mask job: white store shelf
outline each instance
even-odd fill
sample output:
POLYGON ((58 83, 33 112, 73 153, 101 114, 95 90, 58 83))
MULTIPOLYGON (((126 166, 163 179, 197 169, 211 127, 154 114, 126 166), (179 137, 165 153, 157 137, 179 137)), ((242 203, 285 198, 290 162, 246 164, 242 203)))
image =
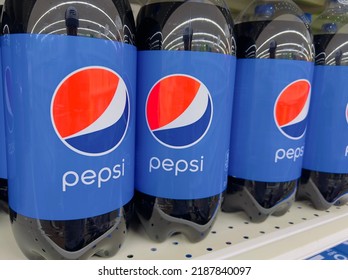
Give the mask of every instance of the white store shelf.
MULTIPOLYGON (((315 210, 308 201, 297 201, 284 216, 278 217, 271 216, 263 223, 251 223, 243 212, 233 213, 219 213, 217 220, 207 238, 197 243, 191 243, 182 235, 176 235, 161 243, 155 243, 148 238, 140 225, 136 224, 132 225, 126 240, 118 254, 110 259, 132 259, 136 260, 155 259, 161 259, 165 260, 172 259, 178 260, 189 259, 237 259, 241 260, 296 259, 305 259, 348 239, 348 204, 340 206, 334 206, 326 211, 315 210)), ((26 259, 17 246, 11 231, 8 215, 2 212, 0 216, 0 259, 15 260, 21 260, 26 259)))

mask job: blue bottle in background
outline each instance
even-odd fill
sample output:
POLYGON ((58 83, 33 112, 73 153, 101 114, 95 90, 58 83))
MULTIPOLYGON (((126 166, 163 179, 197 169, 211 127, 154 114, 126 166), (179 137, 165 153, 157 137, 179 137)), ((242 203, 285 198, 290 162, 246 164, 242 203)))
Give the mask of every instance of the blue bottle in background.
POLYGON ((4 83, 6 128, 7 132, 9 197, 10 219, 14 236, 18 245, 28 259, 86 259, 94 255, 108 257, 116 254, 126 238, 128 225, 127 219, 134 191, 135 98, 136 50, 134 43, 134 18, 128 1, 106 1, 19 0, 6 0, 4 4, 1 39, 4 83))
MULTIPOLYGON (((2 76, 1 74, 0 81, 0 208, 5 210, 7 213, 8 209, 8 190, 7 171, 6 152, 5 125, 4 114, 3 97, 2 76)), ((0 5, 0 14, 1 14, 3 6, 4 5, 0 5)), ((0 66, 1 64, 1 56, 0 58, 0 66)), ((0 73, 2 72, 0 68, 0 73)))
POLYGON ((234 27, 237 45, 237 61, 235 94, 232 121, 228 185, 222 208, 226 212, 233 212, 243 210, 253 222, 262 222, 271 214, 279 216, 285 214, 292 204, 295 198, 298 178, 300 178, 304 149, 308 107, 309 108, 314 59, 312 36, 308 20, 298 6, 291 1, 268 1, 253 1, 239 16, 234 27))
POLYGON ((309 113, 309 118, 302 174, 296 199, 309 199, 315 208, 325 210, 334 205, 345 204, 348 200, 348 95, 346 83, 348 75, 348 44, 348 1, 329 0, 326 4, 326 9, 315 20, 312 25, 316 55, 313 85, 313 93, 311 107, 309 113))
POLYGON ((135 210, 149 237, 154 240, 162 242, 175 233, 183 233, 191 242, 198 242, 207 236, 215 220, 221 204, 222 194, 226 187, 231 116, 235 73, 235 43, 233 33, 233 21, 229 10, 223 1, 208 0, 200 1, 148 1, 138 13, 136 38, 138 50, 137 125, 136 153, 135 210))

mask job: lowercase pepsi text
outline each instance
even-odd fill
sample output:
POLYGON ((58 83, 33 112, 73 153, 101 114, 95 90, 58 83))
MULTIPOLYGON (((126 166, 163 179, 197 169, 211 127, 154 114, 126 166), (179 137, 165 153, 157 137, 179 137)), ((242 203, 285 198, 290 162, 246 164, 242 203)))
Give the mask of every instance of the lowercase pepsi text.
POLYGON ((347 54, 347 45, 342 42, 347 42, 347 33, 341 30, 346 30, 348 17, 348 1, 331 1, 327 0, 324 11, 312 22, 313 38, 315 53, 315 63, 313 79, 313 96, 308 116, 308 129, 306 139, 306 147, 303 159, 303 166, 300 183, 296 196, 298 200, 304 199, 311 201, 316 209, 326 210, 334 205, 344 205, 348 200, 348 175, 347 171, 348 155, 347 139, 348 135, 348 94, 346 88, 346 78, 348 73, 347 54))
POLYGON ((302 10, 292 1, 272 0, 258 1, 254 0, 242 11, 239 17, 241 21, 236 24, 234 28, 237 45, 237 56, 236 79, 230 147, 230 154, 227 190, 222 206, 223 212, 234 212, 242 209, 253 222, 261 222, 271 215, 281 216, 287 213, 295 198, 297 186, 297 180, 300 176, 304 152, 305 136, 307 128, 307 118, 311 96, 312 82, 314 63, 313 43, 311 30, 302 10))
POLYGON ((136 41, 138 52, 136 132, 135 197, 135 211, 142 225, 150 238, 157 241, 163 241, 174 233, 183 233, 191 241, 199 241, 206 237, 215 218, 227 180, 227 168, 225 168, 225 158, 228 153, 232 111, 235 68, 235 42, 233 32, 233 21, 227 5, 223 0, 191 1, 177 0, 173 1, 151 0, 141 7, 137 16, 136 41))
POLYGON ((87 259, 93 256, 110 257, 116 254, 127 236, 129 221, 132 214, 131 202, 134 192, 135 99, 136 75, 136 57, 134 17, 128 0, 80 1, 55 0, 51 1, 31 0, 26 1, 6 0, 2 11, 1 53, 4 93, 4 109, 7 149, 9 214, 14 237, 23 254, 29 259, 87 259))

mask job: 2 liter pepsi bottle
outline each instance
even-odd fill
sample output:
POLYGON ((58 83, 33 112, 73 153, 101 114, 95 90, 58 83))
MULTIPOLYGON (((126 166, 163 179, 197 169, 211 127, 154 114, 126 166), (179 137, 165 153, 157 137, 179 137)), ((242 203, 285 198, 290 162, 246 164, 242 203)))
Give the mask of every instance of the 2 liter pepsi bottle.
POLYGON ((151 0, 142 7, 137 18, 136 40, 138 49, 137 96, 137 118, 135 196, 135 207, 136 213, 150 238, 160 242, 177 233, 182 233, 192 242, 200 241, 207 236, 214 222, 221 204, 222 194, 226 187, 229 150, 229 141, 235 70, 235 42, 233 34, 233 22, 230 12, 223 1, 208 0, 198 1, 163 1, 151 0))
POLYGON ((310 27, 303 13, 292 1, 284 0, 276 1, 267 0, 263 1, 253 1, 240 15, 234 29, 237 43, 237 65, 235 95, 232 120, 228 185, 222 208, 226 212, 244 210, 253 222, 262 222, 271 214, 278 216, 285 214, 294 201, 297 188, 297 183, 300 176, 304 151, 307 114, 310 100, 314 53, 310 27))
POLYGON ((297 199, 309 199, 317 209, 324 210, 329 208, 334 204, 338 205, 346 203, 348 198, 348 95, 346 82, 348 75, 348 1, 329 0, 325 10, 312 24, 316 57, 313 84, 313 95, 309 115, 308 127, 302 174, 297 199))
POLYGON ((134 21, 129 2, 121 0, 85 1, 5 0, 1 29, 3 33, 1 38, 4 82, 6 130, 7 135, 9 198, 10 218, 15 239, 26 257, 33 259, 85 259, 95 255, 106 257, 114 255, 122 245, 127 233, 127 215, 134 189, 135 96, 136 50, 134 44, 134 21))

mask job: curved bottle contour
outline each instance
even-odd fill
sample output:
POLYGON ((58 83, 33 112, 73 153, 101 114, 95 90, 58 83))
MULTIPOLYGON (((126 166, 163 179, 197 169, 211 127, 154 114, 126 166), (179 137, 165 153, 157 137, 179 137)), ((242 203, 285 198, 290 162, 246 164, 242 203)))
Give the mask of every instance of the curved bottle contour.
POLYGON ((305 124, 309 101, 312 65, 314 58, 314 51, 312 35, 308 20, 302 10, 292 1, 254 0, 239 14, 234 30, 237 44, 237 56, 238 62, 232 132, 230 166, 227 191, 222 206, 222 211, 229 212, 244 210, 252 222, 263 222, 270 214, 279 216, 285 214, 294 201, 297 188, 297 180, 300 175, 300 163, 302 159, 304 149, 303 140, 305 132, 305 124), (279 116, 283 112, 279 103, 281 97, 293 85, 304 81, 308 86, 302 91, 307 101, 302 110, 301 136, 292 137, 292 132, 284 130, 287 125, 296 124, 300 125, 299 119, 294 118, 292 122, 288 121, 281 122, 279 116), (292 158, 287 152, 295 154, 292 163, 284 164, 285 160, 292 158), (248 99, 242 99, 242 95, 248 94, 253 91, 254 99, 250 94, 248 99), (268 77, 269 73, 274 73, 277 78, 268 77), (257 112, 257 117, 245 112, 257 112), (246 88, 241 85, 250 84, 254 85, 246 88), (263 131, 274 131, 269 134, 265 135, 263 131), (260 107, 269 108, 261 112, 260 107), (265 98, 265 94, 270 94, 269 99, 265 98), (278 83, 273 82, 278 79, 278 83), (264 118, 260 116, 269 116, 264 118))
POLYGON ((255 0, 250 2, 248 6, 242 11, 240 13, 234 22, 237 24, 244 22, 259 21, 271 21, 279 18, 279 16, 283 17, 288 15, 288 20, 291 21, 293 20, 293 16, 300 18, 304 23, 308 24, 308 20, 306 20, 304 12, 300 9, 298 5, 291 0, 281 0, 283 1, 275 0, 255 0))
MULTIPOLYGON (((129 2, 125 0, 117 1, 110 0, 106 1, 82 0, 84 1, 5 0, 1 28, 3 42, 7 49, 2 51, 3 60, 6 59, 6 84, 8 99, 7 107, 9 111, 14 102, 21 105, 11 94, 17 90, 10 80, 17 78, 14 70, 17 64, 8 57, 9 52, 16 51, 9 47, 11 43, 20 42, 22 50, 32 50, 36 56, 16 52, 20 59, 24 57, 29 71, 23 74, 24 80, 29 76, 36 79, 34 73, 44 76, 41 72, 35 73, 39 69, 46 69, 47 77, 39 91, 52 94, 55 81, 50 80, 53 75, 50 70, 53 66, 48 62, 53 61, 56 73, 64 68, 57 80, 62 79, 68 70, 89 67, 97 65, 96 69, 107 69, 98 66, 98 57, 104 61, 101 55, 108 55, 94 52, 94 46, 112 45, 114 41, 134 47, 135 27, 133 15, 129 2), (40 42, 45 43, 42 49, 51 53, 41 53, 41 57, 51 56, 46 60, 39 58, 36 49, 30 49, 31 44, 26 42, 37 44, 41 50, 40 42), (86 46, 80 50, 70 49, 76 46, 86 46), (41 63, 47 63, 37 67, 41 63), (55 54, 51 55, 54 50, 55 54)), ((87 216, 76 214, 74 218, 61 218, 65 216, 74 216, 64 209, 64 198, 57 196, 57 200, 47 207, 55 208, 52 213, 46 213, 44 218, 40 218, 43 214, 38 212, 34 217, 15 209, 21 209, 16 201, 19 192, 12 190, 11 182, 14 186, 19 178, 22 182, 20 171, 14 172, 14 167, 20 161, 33 167, 33 178, 29 178, 28 182, 29 188, 36 189, 35 182, 45 182, 51 189, 59 186, 59 182, 52 184, 53 178, 60 177, 55 172, 59 162, 63 162, 60 157, 64 150, 48 147, 46 143, 41 146, 42 153, 50 154, 51 158, 48 162, 53 162, 46 168, 54 168, 45 173, 45 165, 38 180, 35 166, 42 159, 40 154, 39 161, 34 158, 24 158, 19 154, 12 153, 9 162, 9 206, 10 218, 14 235, 18 245, 26 257, 30 259, 87 259, 94 255, 109 257, 117 253, 125 240, 133 209, 132 202, 128 200, 120 202, 121 207, 104 212, 97 211, 95 215, 87 216), (55 214, 58 208, 67 214, 55 214)), ((87 158, 86 165, 87 170, 80 176, 74 172, 66 173, 75 176, 76 181, 67 179, 65 186, 84 183, 86 187, 96 181, 95 171, 87 168, 92 168, 87 158), (82 177, 88 173, 91 177, 82 177)), ((19 131, 17 114, 14 119, 8 118, 6 130, 13 145, 20 151, 22 146, 13 134, 19 131)), ((94 202, 86 201, 82 198, 74 201, 84 207, 88 205, 92 210, 107 201, 101 201, 95 196, 94 202)), ((24 84, 23 90, 29 89, 32 94, 32 87, 39 85, 34 82, 30 85, 24 84)), ((35 148, 27 145, 28 151, 26 155, 31 155, 35 148)), ((40 108, 44 113, 49 106, 48 101, 40 108)), ((64 163, 73 164, 75 159, 70 158, 64 163)), ((46 186, 40 185, 36 191, 39 192, 46 186)), ((115 165, 113 176, 119 175, 115 165)), ((27 207, 40 209, 37 204, 27 207)), ((20 109, 12 107, 15 112, 19 114, 20 109)), ((112 54, 105 60, 112 61, 112 54)), ((113 170, 104 166, 103 170, 113 170)), ((79 88, 70 88, 76 92, 79 88)), ((12 111, 6 113, 12 117, 12 111)), ((124 151, 131 155, 133 151, 124 151)), ((34 138, 30 138, 29 143, 33 142, 34 138)), ((115 201, 122 200, 116 196, 115 201)), ((33 108, 38 100, 32 103, 33 108)), ((49 119, 50 126, 49 130, 53 128, 49 119)), ((57 136, 52 129, 52 135, 57 136)), ((110 199, 115 194, 110 193, 110 199)), ((98 179, 100 187, 102 182, 98 179)), ((128 62, 134 63, 135 59, 128 62)), ((24 188, 28 186, 19 186, 24 188)))
POLYGON ((231 15, 225 2, 220 0, 196 0, 190 1, 150 0, 143 6, 139 12, 136 20, 137 26, 137 44, 138 50, 159 50, 182 51, 180 50, 193 51, 210 52, 234 55, 236 47, 233 32, 233 22, 231 15), (200 17, 199 13, 192 10, 195 7, 201 7, 200 12, 204 14, 200 17), (160 9, 161 13, 151 14, 149 13, 156 8, 160 9), (171 26, 176 22, 182 22, 177 26, 171 26), (191 16, 185 9, 191 10, 191 16))
POLYGON ((310 62, 314 60, 314 52, 312 35, 309 23, 305 15, 293 1, 262 0, 260 1, 252 1, 246 9, 241 12, 236 21, 235 30, 237 43, 238 41, 237 54, 237 58, 255 58, 301 60, 310 62), (293 26, 291 31, 289 25, 293 26))
POLYGON ((322 34, 333 34, 340 30, 340 33, 347 33, 347 29, 343 27, 347 24, 348 18, 347 16, 348 2, 344 0, 327 0, 324 11, 315 18, 311 25, 311 30, 312 28, 313 35, 322 34))
POLYGON ((347 157, 345 140, 342 142, 338 139, 345 139, 348 132, 346 119, 348 98, 345 88, 345 84, 348 61, 347 56, 348 47, 346 43, 348 38, 348 2, 343 0, 327 0, 325 9, 313 22, 312 26, 316 56, 315 57, 314 93, 309 117, 309 128, 307 134, 306 149, 302 173, 297 199, 309 199, 317 209, 325 210, 334 205, 345 204, 348 200, 348 173, 346 173, 347 157))
MULTIPOLYGON (((231 56, 235 55, 235 42, 233 32, 233 21, 229 11, 224 1, 217 0, 191 1, 164 1, 148 1, 140 10, 137 17, 137 27, 136 38, 138 50, 138 57, 151 53, 155 57, 163 57, 162 71, 170 73, 192 72, 185 64, 189 64, 190 60, 194 61, 194 52, 208 53, 231 56), (165 59, 167 50, 173 53, 172 57, 177 56, 177 69, 173 68, 171 61, 165 59), (184 64, 180 56, 185 58, 184 64), (189 50, 193 55, 186 54, 189 50)), ((135 210, 149 237, 155 241, 162 242, 172 235, 178 233, 182 233, 192 242, 197 242, 205 238, 209 232, 215 220, 221 204, 222 194, 222 186, 218 187, 220 190, 198 197, 194 197, 192 183, 193 177, 187 177, 186 183, 172 183, 176 180, 170 174, 158 177, 163 186, 158 186, 155 179, 152 184, 138 178, 150 177, 143 174, 148 169, 140 159, 136 169, 136 181, 135 210), (157 189, 182 187, 186 188, 187 193, 178 198, 171 194, 158 195, 157 189), (144 188, 145 184, 151 185, 148 189, 144 188)), ((186 148, 188 154, 184 154, 184 149, 171 150, 170 145, 168 149, 162 153, 167 159, 181 155, 185 160, 190 157, 191 148, 186 148)), ((142 144, 145 138, 141 139, 138 135, 138 147, 141 146, 142 151, 149 150, 149 154, 156 155, 164 150, 159 143, 149 148, 148 144, 142 144)), ((200 161, 191 161, 191 170, 197 170, 196 162, 203 163, 203 157, 199 154, 200 161)), ((207 182, 197 177, 201 188, 211 188, 207 182)), ((137 134, 143 136, 147 132, 147 126, 144 122, 145 132, 137 134)), ((136 114, 143 116, 141 107, 136 114)), ((146 158, 145 153, 140 156, 138 151, 138 157, 146 158)), ((217 66, 216 71, 220 74, 220 66, 217 66)), ((143 73, 151 70, 147 69, 137 73, 143 73)), ((214 149, 216 143, 209 148, 214 149)), ((137 102, 143 104, 140 98, 137 102)), ((231 81, 235 76, 231 74, 231 81)), ((183 159, 177 162, 184 163, 183 159)), ((198 59, 198 63, 204 63, 198 59)), ((230 72, 226 68, 224 72, 230 72)), ((196 76, 198 72, 191 76, 196 76)), ((225 100, 224 96, 221 100, 225 100)), ((204 156, 204 160, 208 157, 204 156)))
POLYGON ((135 25, 132 11, 128 1, 115 1, 111 0, 100 3, 93 1, 80 1, 76 2, 66 1, 53 1, 49 2, 41 0, 33 0, 24 2, 13 0, 6 0, 4 4, 4 12, 2 16, 2 34, 9 34, 21 33, 32 34, 37 34, 60 35, 83 36, 91 38, 98 38, 122 42, 134 45, 134 35, 135 25))

